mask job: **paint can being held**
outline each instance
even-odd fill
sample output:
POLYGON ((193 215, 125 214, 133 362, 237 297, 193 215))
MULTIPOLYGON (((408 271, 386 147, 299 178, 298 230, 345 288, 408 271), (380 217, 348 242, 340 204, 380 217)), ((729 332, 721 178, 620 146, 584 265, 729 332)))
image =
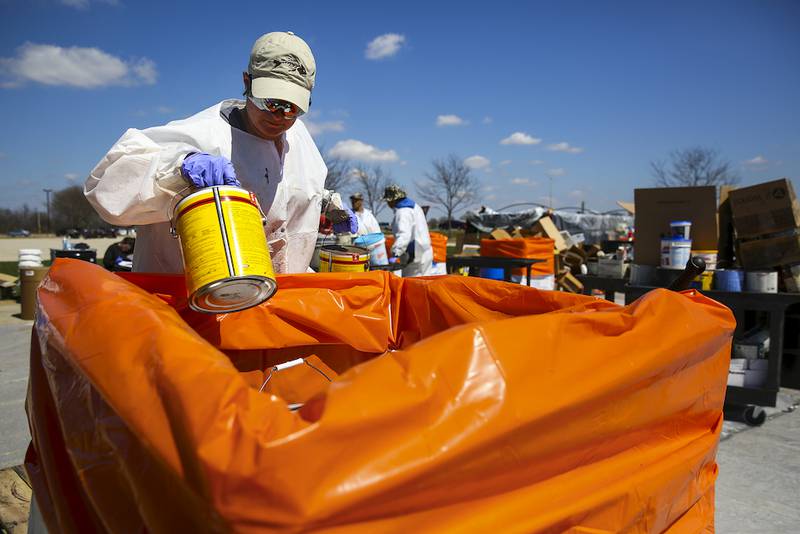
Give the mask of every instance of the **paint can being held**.
POLYGON ((369 250, 361 247, 353 246, 332 245, 323 247, 320 251, 320 268, 319 272, 365 272, 369 270, 369 265, 370 255, 369 250))
POLYGON ((190 307, 196 311, 208 313, 226 313, 239 311, 258 305, 271 297, 278 290, 263 226, 264 218, 254 194, 235 186, 215 186, 202 189, 182 199, 176 206, 173 225, 176 236, 180 239, 190 307))

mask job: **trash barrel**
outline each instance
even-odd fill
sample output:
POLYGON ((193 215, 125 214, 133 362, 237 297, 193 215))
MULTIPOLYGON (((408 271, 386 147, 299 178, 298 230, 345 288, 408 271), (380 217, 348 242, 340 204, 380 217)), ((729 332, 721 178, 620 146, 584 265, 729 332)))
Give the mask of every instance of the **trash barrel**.
POLYGON ((36 303, 36 291, 40 283, 49 270, 49 267, 27 267, 20 269, 21 293, 21 318, 25 320, 30 320, 34 319, 36 303))
POLYGON ((57 258, 66 258, 77 259, 93 263, 96 263, 97 254, 96 249, 50 249, 51 257, 51 261, 57 258))

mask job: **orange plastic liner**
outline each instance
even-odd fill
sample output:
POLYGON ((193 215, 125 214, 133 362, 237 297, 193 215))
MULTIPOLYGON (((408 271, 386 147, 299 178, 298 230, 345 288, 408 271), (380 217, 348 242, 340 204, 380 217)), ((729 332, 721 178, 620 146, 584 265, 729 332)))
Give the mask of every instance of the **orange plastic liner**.
MULTIPOLYGON (((488 257, 508 257, 534 259, 540 259, 544 261, 532 265, 531 276, 543 276, 555 274, 554 261, 554 243, 553 239, 534 237, 522 238, 502 239, 498 240, 490 239, 481 239, 480 246, 480 255, 488 257)), ((513 269, 513 275, 526 275, 526 269, 513 269)))
POLYGON ((239 313, 211 316, 188 311, 181 276, 115 275, 86 262, 58 258, 39 289, 27 407, 32 438, 25 463, 50 532, 314 532, 339 533, 412 532, 587 532, 670 533, 713 531, 715 455, 719 439, 734 319, 729 309, 695 292, 652 291, 625 308, 597 299, 460 276, 401 279, 383 272, 279 275, 277 296, 259 306, 239 313), (334 379, 330 384, 306 364, 275 374, 265 393, 257 392, 270 365, 305 355, 334 379), (301 411, 289 411, 288 402, 306 402, 301 411))
POLYGON ((391 248, 395 240, 395 239, 394 235, 389 234, 391 235, 385 235, 385 238, 386 242, 385 242, 387 253, 389 257, 393 257, 393 254, 391 248))
POLYGON ((436 263, 442 263, 446 262, 448 237, 446 235, 436 232, 429 232, 433 253, 433 261, 436 263))

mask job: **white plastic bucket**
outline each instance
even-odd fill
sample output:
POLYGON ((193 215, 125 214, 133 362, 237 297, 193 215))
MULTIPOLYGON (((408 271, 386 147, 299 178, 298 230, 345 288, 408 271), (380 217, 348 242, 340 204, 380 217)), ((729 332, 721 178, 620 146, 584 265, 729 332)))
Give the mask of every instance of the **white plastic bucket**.
POLYGON ((661 240, 661 267, 672 269, 684 269, 691 256, 691 240, 678 237, 672 237, 670 238, 665 238, 661 240))
MULTIPOLYGON (((555 290, 555 275, 541 275, 539 276, 531 276, 530 286, 537 289, 550 291, 555 290)), ((527 277, 523 275, 512 275, 512 282, 527 286, 527 277)))
POLYGON ((682 220, 684 221, 674 221, 670 223, 671 233, 672 237, 679 237, 683 239, 690 240, 691 238, 691 227, 692 223, 689 221, 682 220))
POLYGON ((749 292, 764 293, 777 293, 778 289, 778 277, 776 271, 749 271, 745 273, 745 279, 746 289, 749 292))
POLYGON ((358 237, 353 242, 354 245, 363 247, 368 249, 370 254, 370 265, 389 265, 388 256, 385 245, 385 236, 381 233, 373 233, 358 237))
POLYGON ((20 249, 19 248, 18 253, 20 257, 30 255, 41 257, 42 253, 43 252, 39 249, 20 249))
POLYGON ((19 262, 31 261, 36 262, 40 262, 43 260, 42 259, 40 255, 26 254, 19 256, 19 262))

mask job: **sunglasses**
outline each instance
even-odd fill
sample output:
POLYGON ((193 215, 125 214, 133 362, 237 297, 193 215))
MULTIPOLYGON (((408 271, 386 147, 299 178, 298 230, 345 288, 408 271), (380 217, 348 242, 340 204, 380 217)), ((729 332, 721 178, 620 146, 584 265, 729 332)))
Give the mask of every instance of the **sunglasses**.
POLYGON ((285 119, 294 119, 304 114, 304 111, 295 105, 286 101, 264 98, 257 98, 249 95, 249 98, 257 108, 263 111, 268 111, 272 113, 276 113, 281 112, 285 119))

